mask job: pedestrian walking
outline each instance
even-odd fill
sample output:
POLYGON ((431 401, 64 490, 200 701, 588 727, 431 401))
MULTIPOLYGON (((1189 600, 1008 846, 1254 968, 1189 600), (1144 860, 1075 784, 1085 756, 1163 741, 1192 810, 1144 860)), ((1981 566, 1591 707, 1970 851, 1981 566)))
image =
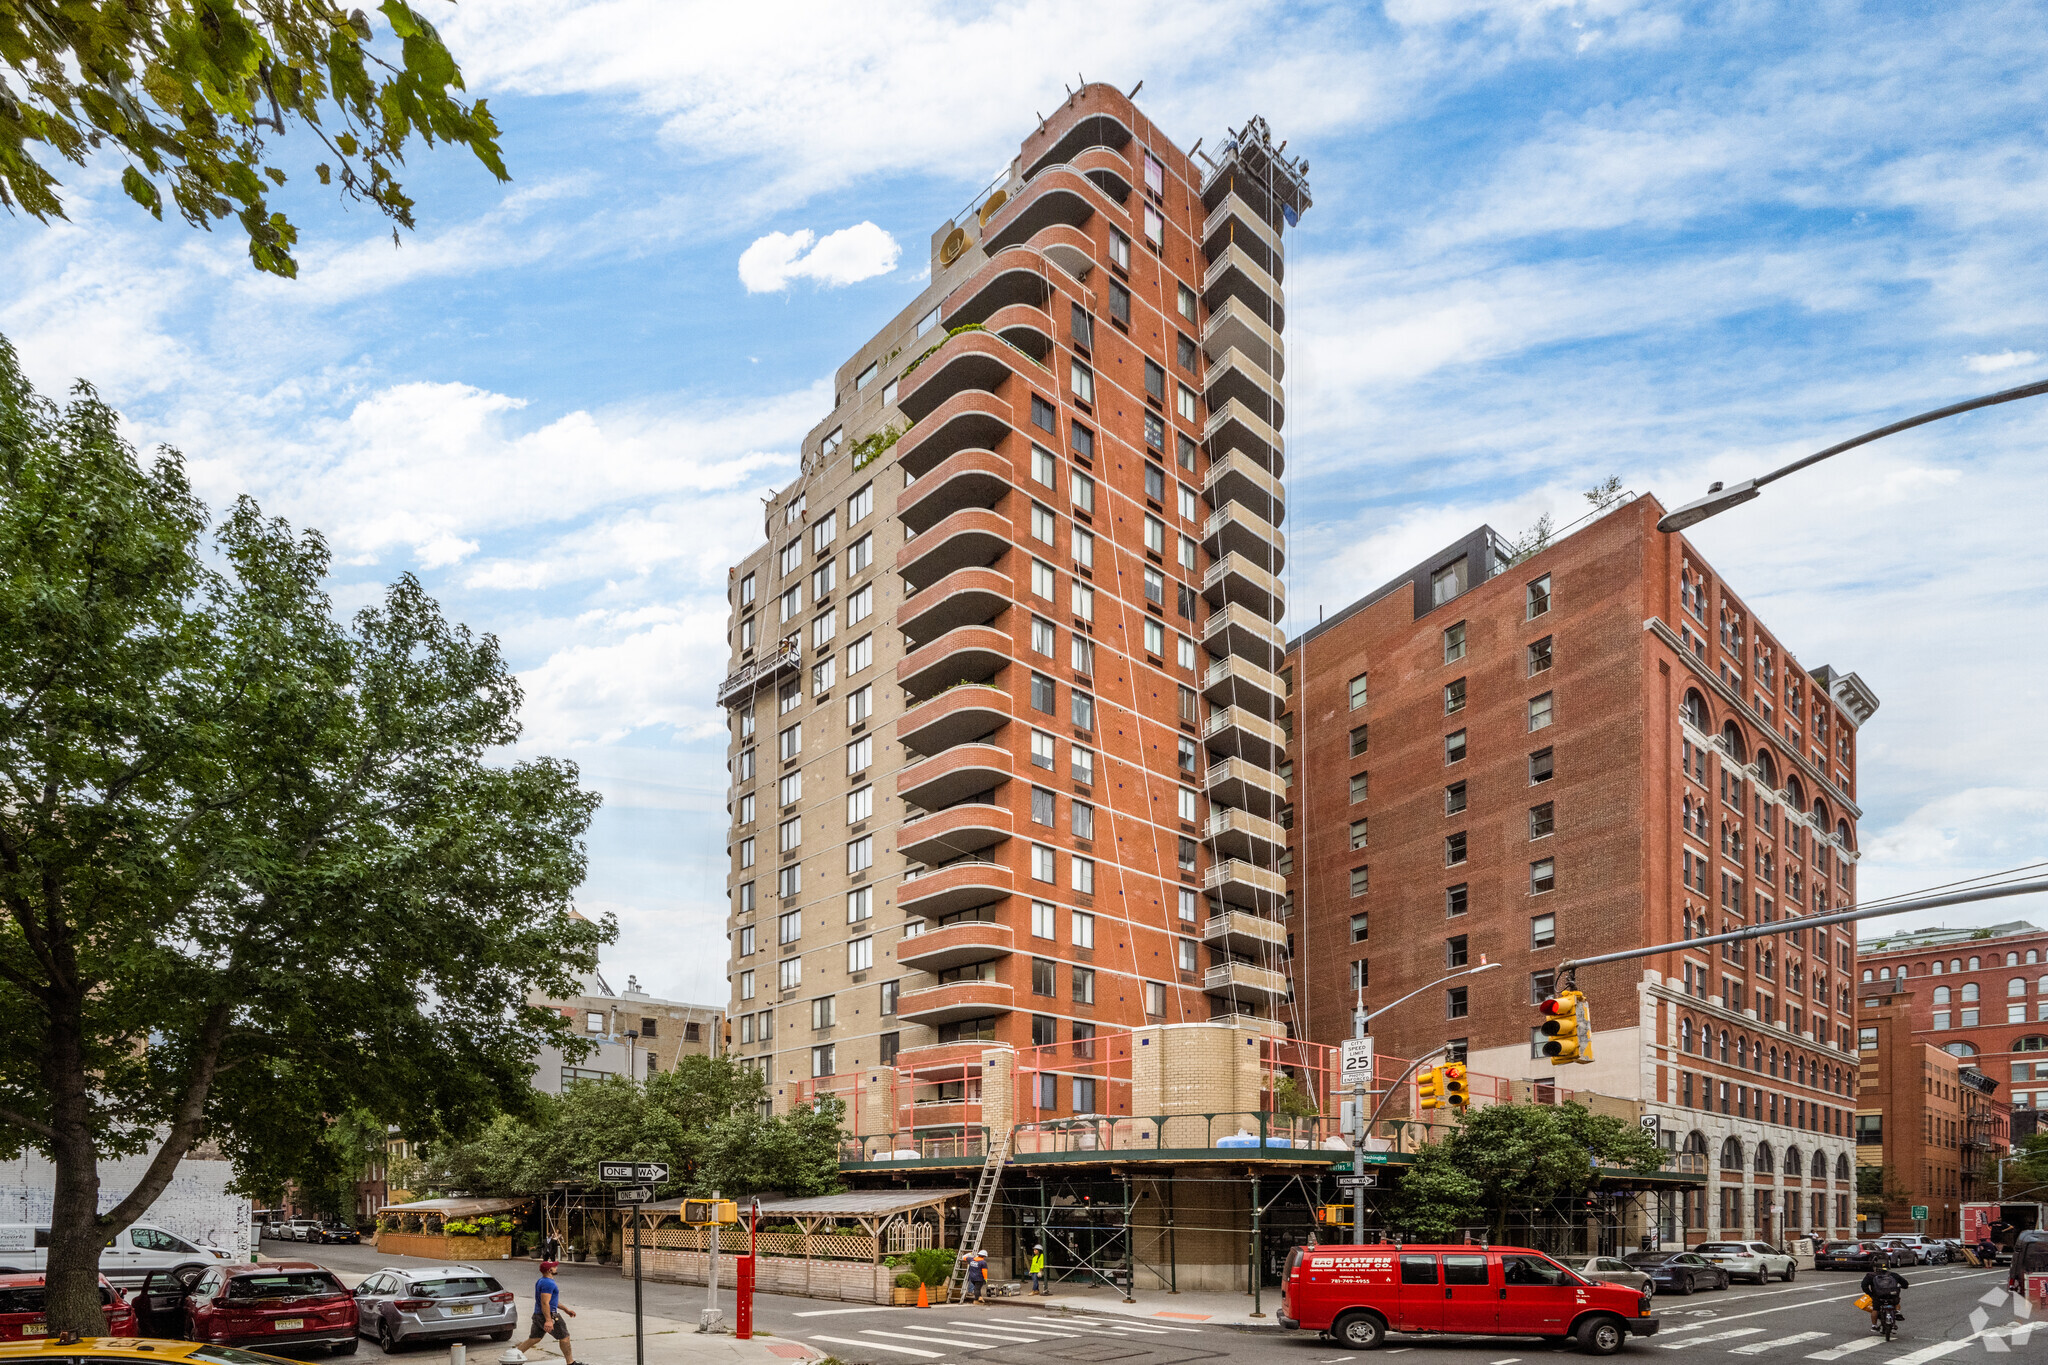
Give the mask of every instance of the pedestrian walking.
POLYGON ((534 1289, 534 1307, 530 1327, 530 1337, 515 1348, 522 1355, 536 1347, 545 1337, 552 1336, 557 1343, 565 1365, 576 1365, 566 1318, 575 1316, 575 1312, 561 1306, 559 1286, 552 1276, 560 1263, 553 1261, 543 1261, 534 1289))
POLYGON ((1030 1282, 1030 1292, 1034 1295, 1045 1295, 1049 1293, 1045 1285, 1046 1258, 1043 1244, 1034 1244, 1028 1264, 1028 1271, 1030 1282))
POLYGON ((987 1306, 987 1264, 984 1252, 977 1251, 971 1254, 967 1272, 967 1299, 983 1306, 987 1306))

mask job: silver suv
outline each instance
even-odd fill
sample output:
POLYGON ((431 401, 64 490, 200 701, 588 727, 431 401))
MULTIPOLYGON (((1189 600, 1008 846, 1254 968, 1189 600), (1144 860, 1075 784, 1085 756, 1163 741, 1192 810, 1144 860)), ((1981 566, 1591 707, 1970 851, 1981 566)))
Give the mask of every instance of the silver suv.
POLYGON ((1723 1270, 1732 1278, 1750 1278, 1760 1285, 1774 1276, 1790 1283, 1796 1276, 1797 1264, 1793 1257, 1760 1241, 1744 1242, 1708 1242, 1694 1249, 1698 1254, 1723 1270))
POLYGON ((1876 1239, 1885 1245, 1900 1247, 1910 1251, 1920 1264, 1946 1264, 1950 1258, 1949 1248, 1941 1241, 1917 1234, 1889 1234, 1876 1239))
POLYGON ((401 1343, 450 1340, 483 1336, 499 1341, 510 1340, 517 1323, 516 1296, 491 1275, 470 1264, 382 1269, 368 1276, 354 1292, 359 1312, 358 1334, 373 1336, 387 1353, 394 1351, 401 1343))

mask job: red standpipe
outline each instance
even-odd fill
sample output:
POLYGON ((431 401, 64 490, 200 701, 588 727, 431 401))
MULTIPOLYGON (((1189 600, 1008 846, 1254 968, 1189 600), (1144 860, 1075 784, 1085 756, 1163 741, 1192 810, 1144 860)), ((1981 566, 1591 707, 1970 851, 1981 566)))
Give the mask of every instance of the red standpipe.
POLYGON ((750 1340, 752 1336, 753 1310, 753 1297, 755 1284, 758 1229, 758 1202, 750 1209, 749 1230, 749 1252, 745 1257, 737 1258, 735 1338, 741 1340, 750 1340))

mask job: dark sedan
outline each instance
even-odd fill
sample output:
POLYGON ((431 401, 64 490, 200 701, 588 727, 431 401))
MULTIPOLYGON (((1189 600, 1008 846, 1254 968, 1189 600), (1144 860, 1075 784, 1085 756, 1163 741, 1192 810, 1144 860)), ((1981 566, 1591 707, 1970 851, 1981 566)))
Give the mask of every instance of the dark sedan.
POLYGON ((1728 1273, 1694 1252, 1680 1251, 1634 1252, 1623 1258, 1631 1269, 1648 1274, 1656 1293, 1687 1295, 1701 1289, 1729 1289, 1730 1279, 1728 1273))
POLYGON ((1878 1266, 1894 1266, 1915 1264, 1917 1260, 1915 1253, 1904 1247, 1867 1241, 1857 1242, 1828 1241, 1820 1244, 1815 1256, 1815 1270, 1868 1270, 1878 1266))
POLYGON ((303 1240, 315 1243, 342 1244, 360 1244, 362 1235, 353 1227, 341 1222, 329 1222, 316 1226, 307 1227, 303 1240))

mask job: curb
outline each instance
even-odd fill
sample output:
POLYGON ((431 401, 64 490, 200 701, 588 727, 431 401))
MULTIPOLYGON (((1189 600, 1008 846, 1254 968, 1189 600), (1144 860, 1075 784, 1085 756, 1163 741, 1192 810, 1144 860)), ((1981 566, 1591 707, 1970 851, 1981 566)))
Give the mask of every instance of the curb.
MULTIPOLYGON (((1019 1307, 1066 1316, 1094 1313, 1102 1316, 1128 1319, 1139 1322, 1148 1320, 1149 1315, 1122 1311, 1118 1308, 1081 1308, 1069 1303, 1061 1302, 1035 1301, 1026 1295, 1005 1296, 993 1301, 1007 1307, 1019 1307)), ((1222 1328, 1245 1333, 1281 1333, 1286 1330, 1276 1323, 1217 1321, 1212 1318, 1199 1324, 1204 1327, 1222 1328)))

